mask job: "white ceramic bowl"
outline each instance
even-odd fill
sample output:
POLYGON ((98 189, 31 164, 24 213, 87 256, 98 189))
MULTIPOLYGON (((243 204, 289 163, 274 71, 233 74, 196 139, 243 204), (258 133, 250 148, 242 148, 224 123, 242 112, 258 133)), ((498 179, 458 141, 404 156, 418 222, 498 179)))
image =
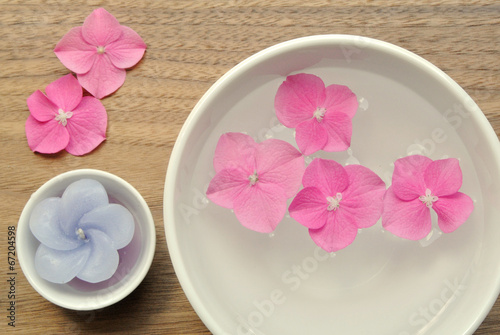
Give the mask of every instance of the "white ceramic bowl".
POLYGON ((103 308, 115 303, 126 297, 142 282, 148 271, 153 259, 156 243, 156 238, 154 222, 148 205, 136 189, 124 180, 112 174, 103 171, 90 169, 80 169, 71 171, 58 175, 41 186, 30 198, 22 212, 17 228, 16 247, 19 262, 25 276, 34 289, 46 299, 62 307, 75 310, 91 310, 103 308), (119 203, 126 207, 134 216, 136 226, 133 239, 125 248, 119 250, 120 260, 117 270, 111 278, 103 282, 92 284, 76 279, 64 284, 52 283, 43 279, 37 274, 34 264, 34 256, 40 243, 31 232, 29 225, 29 220, 32 210, 39 202, 48 197, 61 196, 67 186, 76 181, 85 178, 93 179, 100 182, 106 190, 111 201, 119 203))
POLYGON ((240 63, 214 84, 197 104, 183 127, 171 156, 166 179, 164 205, 165 227, 169 250, 177 275, 188 298, 201 319, 214 334, 407 334, 472 334, 485 317, 498 296, 500 287, 500 227, 498 223, 500 196, 500 148, 498 139, 482 112, 465 91, 442 71, 417 55, 389 43, 357 36, 328 35, 302 38, 279 44, 262 51, 240 63), (231 211, 217 206, 206 199, 205 191, 214 173, 212 162, 215 147, 220 135, 231 131, 247 133, 259 141, 272 137, 285 140, 295 145, 293 130, 280 125, 274 114, 274 95, 286 76, 302 72, 321 76, 326 85, 341 84, 349 86, 359 97, 360 106, 353 122, 352 144, 349 151, 340 153, 319 153, 307 158, 320 157, 334 159, 343 164, 359 163, 372 169, 390 184, 394 160, 409 154, 420 153, 432 158, 455 157, 460 159, 464 180, 462 190, 475 200, 475 210, 466 223, 452 234, 443 234, 436 228, 427 239, 419 241, 402 240, 383 230, 380 223, 361 232, 352 245, 332 255, 325 253, 312 242, 305 228, 287 216, 272 235, 255 233, 241 226, 231 211))

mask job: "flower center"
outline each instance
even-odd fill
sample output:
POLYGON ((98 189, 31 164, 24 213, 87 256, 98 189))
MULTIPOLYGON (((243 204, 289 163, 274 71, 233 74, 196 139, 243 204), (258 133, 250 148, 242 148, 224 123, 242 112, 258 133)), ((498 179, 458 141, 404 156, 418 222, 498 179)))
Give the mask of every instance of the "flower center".
POLYGON ((256 170, 253 174, 248 177, 249 182, 250 180, 250 185, 252 186, 256 184, 259 180, 256 170))
POLYGON ((438 200, 438 197, 434 195, 432 195, 432 193, 430 189, 426 189, 425 195, 419 197, 419 200, 423 203, 429 208, 430 208, 434 205, 432 204, 438 200))
POLYGON ((319 122, 321 122, 323 118, 325 113, 326 113, 326 108, 321 107, 317 107, 316 111, 314 112, 313 117, 319 122))
POLYGON ((87 240, 87 238, 83 230, 84 229, 78 228, 76 232, 76 233, 81 240, 87 240))
POLYGON ((67 119, 71 118, 73 116, 73 112, 69 111, 70 112, 64 112, 61 108, 60 110, 59 108, 58 113, 55 117, 55 120, 59 122, 57 123, 64 125, 62 126, 66 126, 67 124, 67 119))
POLYGON ((102 54, 105 53, 105 47, 103 46, 98 46, 97 48, 97 52, 98 54, 102 54))
POLYGON ((339 208, 340 204, 340 202, 342 199, 342 195, 341 193, 337 193, 335 197, 327 197, 326 200, 328 201, 328 205, 327 210, 330 211, 335 211, 339 208))

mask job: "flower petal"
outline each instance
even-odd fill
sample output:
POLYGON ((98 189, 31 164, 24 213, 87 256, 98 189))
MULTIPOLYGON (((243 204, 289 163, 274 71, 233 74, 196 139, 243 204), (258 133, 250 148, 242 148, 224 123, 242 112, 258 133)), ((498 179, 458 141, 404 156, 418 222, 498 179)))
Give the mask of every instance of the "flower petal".
POLYGON ((430 158, 419 155, 412 155, 396 160, 392 180, 393 193, 402 200, 412 200, 420 196, 425 194, 426 188, 424 177, 425 171, 432 161, 430 158))
POLYGON ((433 203, 433 208, 436 212, 438 216, 438 224, 441 230, 445 233, 450 233, 457 229, 461 225, 465 222, 472 212, 474 208, 474 205, 472 199, 464 193, 458 192, 448 196, 443 196, 433 203))
POLYGON ((46 122, 55 118, 56 115, 58 115, 58 109, 56 105, 51 101, 39 90, 37 90, 28 97, 27 102, 28 107, 32 116, 38 121, 42 122, 46 122))
POLYGON ((358 230, 356 226, 347 220, 342 220, 338 213, 333 211, 328 214, 327 223, 322 227, 318 229, 310 229, 309 233, 314 242, 323 249, 328 252, 334 252, 344 248, 351 244, 355 239, 358 230))
POLYGON ((285 215, 287 208, 287 199, 284 190, 279 186, 272 184, 258 183, 253 186, 244 189, 234 202, 234 212, 237 218, 243 226, 255 231, 265 233, 269 233, 273 231, 285 215))
POLYGON ((64 232, 70 236, 76 233, 78 221, 81 219, 84 214, 97 208, 108 204, 108 196, 103 185, 97 181, 92 179, 81 179, 70 184, 65 190, 61 198, 62 202, 61 223, 61 227, 64 232))
POLYGON ((56 153, 64 149, 67 145, 69 141, 69 135, 67 129, 56 121, 40 122, 30 115, 27 120, 25 126, 25 130, 29 146, 32 151, 47 154, 51 154, 56 153))
POLYGON ((350 145, 352 133, 352 122, 349 116, 343 113, 327 112, 323 118, 322 123, 328 135, 328 139, 326 143, 323 148, 324 151, 332 152, 343 151, 348 149, 350 145))
POLYGON ((323 125, 318 122, 315 118, 308 120, 301 123, 296 127, 296 135, 295 139, 300 150, 304 155, 309 155, 323 149, 326 144, 328 140, 328 134, 323 125))
POLYGON ((55 250, 48 247, 43 244, 40 244, 35 255, 35 268, 38 274, 44 279, 54 283, 66 283, 73 279, 84 266, 88 259, 90 254, 90 246, 86 243, 81 246, 72 250, 55 250))
POLYGON ((64 76, 49 84, 46 88, 46 92, 47 96, 58 108, 63 109, 64 112, 70 112, 74 110, 78 105, 82 99, 82 88, 75 77, 71 73, 64 76))
POLYGON ((233 169, 237 168, 242 169, 250 174, 254 172, 255 168, 255 152, 257 145, 253 139, 248 135, 242 133, 230 132, 221 135, 216 148, 213 161, 215 172, 217 173, 224 169, 233 169))
POLYGON ((249 173, 241 169, 224 169, 226 170, 219 171, 211 181, 206 193, 208 198, 217 205, 227 208, 233 208, 235 199, 239 196, 242 191, 250 186, 250 183, 248 179, 249 173))
POLYGON ((111 204, 99 207, 83 215, 79 222, 78 226, 85 231, 89 229, 94 229, 99 230, 106 234, 113 242, 116 249, 120 249, 128 245, 132 239, 134 234, 135 223, 134 218, 128 209, 121 205, 113 203, 111 204))
POLYGON ((383 200, 386 189, 385 184, 379 176, 369 169, 360 165, 348 165, 345 167, 349 180, 349 185, 342 194, 342 199, 338 210, 338 214, 347 219, 358 228, 365 228, 373 226, 379 219, 382 213, 383 207, 383 200))
POLYGON ((426 187, 431 190, 433 195, 440 197, 450 195, 456 193, 462 185, 462 172, 459 165, 459 161, 454 158, 449 158, 447 159, 437 160, 430 163, 425 171, 424 176, 426 187))
POLYGON ((410 201, 404 201, 395 195, 392 185, 387 191, 384 198, 384 207, 382 217, 382 224, 385 229, 400 237, 412 240, 418 240, 427 236, 430 232, 432 228, 430 210, 418 198, 410 201))
POLYGON ((121 26, 122 36, 117 40, 106 46, 105 51, 108 55, 111 61, 116 67, 124 69, 131 67, 138 63, 143 56, 146 49, 146 45, 140 36, 135 31, 130 28, 125 26, 121 26))
POLYGON ((111 278, 116 271, 119 263, 119 255, 113 242, 106 234, 96 229, 90 229, 84 232, 88 239, 91 251, 87 261, 82 269, 78 272, 77 277, 82 280, 92 283, 100 282, 111 278))
POLYGON ((100 99, 114 92, 123 85, 126 76, 126 72, 124 69, 120 69, 114 66, 109 59, 108 55, 104 54, 95 56, 93 65, 87 73, 77 75, 79 81, 82 87, 83 87, 96 98, 100 99))
POLYGON ((82 32, 82 27, 74 27, 58 42, 54 50, 55 54, 65 67, 76 73, 85 73, 89 71, 94 62, 94 58, 97 54, 97 46, 89 44, 83 39, 82 32))
POLYGON ((76 248, 84 242, 78 239, 75 235, 69 236, 63 232, 60 226, 60 214, 62 210, 61 200, 58 196, 45 199, 36 205, 31 214, 29 223, 30 229, 34 236, 43 244, 52 249, 59 250, 71 250, 76 248))
POLYGON ((328 217, 328 210, 327 212, 328 202, 326 196, 318 189, 314 187, 306 187, 300 191, 295 197, 289 207, 289 212, 291 217, 304 226, 313 229, 317 229, 322 227, 326 224, 328 217))
POLYGON ((73 155, 83 155, 95 149, 101 142, 105 140, 107 124, 107 114, 105 109, 101 102, 93 97, 87 96, 82 99, 80 104, 74 109, 72 117, 68 121, 66 127, 70 136, 70 137, 66 150, 73 155))
POLYGON ((327 197, 332 196, 336 196, 337 193, 342 192, 349 186, 349 178, 347 173, 343 166, 332 160, 330 160, 315 158, 308 166, 305 171, 302 182, 304 187, 316 187, 327 197))
POLYGON ((327 109, 327 113, 336 112, 334 113, 340 112, 346 114, 350 119, 354 116, 358 108, 358 103, 356 95, 353 93, 349 87, 342 85, 335 85, 330 85, 325 89, 326 97, 324 102, 323 107, 327 109))
POLYGON ((85 20, 82 29, 82 35, 85 41, 95 46, 107 46, 108 44, 117 40, 121 37, 122 31, 119 23, 117 19, 103 8, 97 8, 85 20))
POLYGON ((295 128, 302 122, 311 118, 318 107, 323 107, 323 103, 325 99, 325 87, 321 78, 311 74, 300 73, 295 75, 288 76, 284 82, 279 87, 276 95, 274 104, 277 117, 281 123, 290 128, 295 128))
POLYGON ((264 141, 257 145, 255 157, 256 165, 256 169, 258 173, 259 181, 263 183, 272 183, 280 186, 285 190, 285 194, 289 199, 296 194, 301 184, 302 178, 305 168, 304 159, 301 153, 294 147, 285 141, 274 139, 270 139, 264 141))

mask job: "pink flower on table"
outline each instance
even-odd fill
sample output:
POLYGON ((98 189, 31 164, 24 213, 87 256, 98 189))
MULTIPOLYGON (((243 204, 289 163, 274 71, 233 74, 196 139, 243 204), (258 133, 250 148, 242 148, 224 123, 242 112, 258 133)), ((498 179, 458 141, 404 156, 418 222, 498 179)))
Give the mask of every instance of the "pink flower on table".
POLYGON ((309 229, 310 236, 316 244, 328 252, 332 252, 345 248, 353 242, 359 229, 373 226, 381 216, 385 184, 372 170, 360 165, 348 165, 344 167, 335 161, 316 158, 307 166, 302 182, 304 187, 296 196, 289 207, 290 216, 309 229))
POLYGON ((217 145, 213 162, 216 174, 210 183, 207 192, 207 197, 216 204, 223 207, 233 209, 236 216, 243 226, 258 232, 268 233, 273 231, 285 215, 287 207, 287 200, 295 195, 300 185, 302 176, 305 168, 304 159, 300 152, 287 142, 275 139, 269 139, 257 144, 250 136, 240 133, 226 133, 221 136, 217 145))
POLYGON ((309 155, 317 151, 322 150, 330 152, 347 150, 350 145, 352 130, 352 118, 358 109, 358 102, 356 96, 347 86, 337 85, 331 85, 325 88, 324 82, 316 75, 302 73, 287 77, 278 90, 275 99, 275 108, 277 117, 282 124, 289 128, 296 128, 296 141, 299 148, 304 155, 309 155))
POLYGON ((429 158, 419 155, 414 155, 398 159, 395 163, 392 184, 387 191, 384 200, 384 209, 382 217, 382 222, 385 229, 400 237, 413 240, 418 240, 427 236, 432 228, 430 209, 434 209, 438 217, 438 224, 441 230, 446 233, 452 232, 465 222, 473 210, 473 200, 465 194, 458 191, 462 184, 462 172, 457 159, 452 158, 433 161, 429 158))
POLYGON ((126 73, 125 69, 134 66, 144 55, 146 45, 138 34, 130 28, 119 24, 115 17, 102 8, 97 8, 85 20, 83 26, 73 28, 59 41, 54 50, 55 54, 68 69, 76 73, 80 84, 96 98, 100 99, 112 93, 122 86, 125 80, 126 73))
POLYGON ((82 88, 74 76, 70 74, 58 79, 47 86, 45 95, 39 90, 35 91, 26 101, 31 114, 24 125, 29 146, 32 151, 49 154, 55 153, 64 149, 74 155, 83 155, 95 149, 105 138, 107 123, 107 114, 105 108, 99 100, 91 96, 82 97, 82 88))

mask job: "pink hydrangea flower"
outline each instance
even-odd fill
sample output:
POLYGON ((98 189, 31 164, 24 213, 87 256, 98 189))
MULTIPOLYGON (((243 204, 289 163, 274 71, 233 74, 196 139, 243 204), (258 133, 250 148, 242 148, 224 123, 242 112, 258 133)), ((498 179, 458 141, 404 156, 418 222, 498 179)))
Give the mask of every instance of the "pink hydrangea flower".
POLYGON ((360 165, 348 165, 344 167, 335 161, 316 158, 307 166, 302 182, 304 187, 296 196, 289 207, 290 216, 309 229, 310 236, 316 244, 328 252, 332 252, 345 248, 353 242, 359 229, 373 226, 381 216, 385 190, 385 184, 372 170, 360 165))
POLYGON ((83 26, 73 28, 59 41, 54 50, 55 54, 68 69, 76 73, 81 86, 97 98, 100 99, 112 93, 122 86, 125 80, 126 73, 125 69, 134 66, 144 55, 146 45, 138 34, 130 28, 119 24, 115 17, 102 8, 97 8, 85 20, 83 26))
POLYGON ((30 113, 25 125, 25 129, 29 147, 33 151, 49 154, 55 153, 64 149, 74 155, 83 155, 95 149, 105 138, 107 123, 107 114, 105 108, 99 100, 91 96, 82 97, 82 88, 74 76, 70 74, 58 79, 47 86, 45 96, 40 90, 36 91, 26 100, 30 113))
POLYGON ((287 200, 295 195, 298 190, 305 167, 303 157, 298 150, 286 142, 275 139, 266 140, 257 144, 250 136, 240 133, 226 133, 221 136, 217 145, 213 162, 216 174, 210 183, 207 192, 207 197, 216 204, 223 207, 233 209, 236 216, 243 226, 258 232, 268 233, 273 231, 285 215, 287 208, 287 200))
POLYGON ((309 155, 319 150, 331 152, 347 150, 350 145, 352 130, 352 118, 358 109, 358 102, 356 96, 347 86, 337 85, 331 85, 325 88, 324 82, 316 75, 302 73, 287 77, 278 90, 275 99, 275 108, 277 117, 282 124, 289 128, 296 128, 296 141, 299 148, 304 155, 309 155))
POLYGON ((387 191, 384 200, 384 209, 382 217, 382 222, 385 229, 400 237, 413 240, 418 240, 427 236, 432 228, 430 209, 434 209, 438 217, 438 225, 443 232, 448 233, 452 232, 465 222, 473 210, 473 200, 465 194, 458 191, 462 184, 462 172, 457 159, 452 158, 433 161, 429 158, 419 155, 414 155, 398 159, 395 163, 392 184, 387 191))

